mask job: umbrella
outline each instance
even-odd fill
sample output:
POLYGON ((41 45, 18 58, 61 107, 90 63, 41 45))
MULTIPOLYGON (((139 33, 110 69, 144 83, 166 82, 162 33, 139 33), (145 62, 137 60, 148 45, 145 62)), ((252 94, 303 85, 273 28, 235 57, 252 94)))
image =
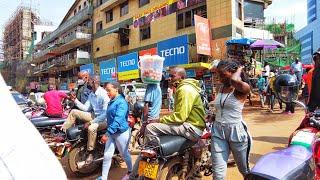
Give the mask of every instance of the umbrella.
POLYGON ((276 41, 271 39, 266 39, 262 40, 258 40, 252 44, 250 45, 251 49, 255 50, 270 49, 275 49, 283 47, 285 47, 284 45, 279 42, 276 41))
POLYGON ((238 44, 243 45, 251 45, 254 41, 254 40, 246 38, 242 38, 238 39, 233 39, 226 41, 226 45, 238 44))

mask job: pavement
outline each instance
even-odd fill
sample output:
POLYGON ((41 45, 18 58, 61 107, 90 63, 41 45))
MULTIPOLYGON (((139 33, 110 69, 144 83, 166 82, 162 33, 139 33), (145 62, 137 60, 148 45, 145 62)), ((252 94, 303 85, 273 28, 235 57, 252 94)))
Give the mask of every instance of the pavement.
MULTIPOLYGON (((261 108, 258 103, 254 103, 254 106, 250 106, 246 103, 243 114, 244 114, 244 119, 248 126, 249 131, 252 136, 253 140, 253 144, 249 160, 251 169, 258 160, 262 156, 267 153, 282 149, 286 147, 288 142, 288 138, 293 131, 297 128, 304 116, 304 112, 302 108, 297 108, 296 113, 291 115, 283 114, 281 110, 276 107, 275 111, 271 113, 267 108, 261 108)), ((125 175, 126 171, 125 164, 123 164, 118 168, 113 168, 110 170, 109 177, 110 180, 119 180, 125 175)), ((237 180, 243 179, 236 166, 234 167, 228 167, 226 180, 237 180)), ((71 175, 66 171, 69 179, 75 179, 92 180, 98 177, 101 173, 101 172, 91 175, 87 177, 78 178, 71 175)), ((161 115, 169 114, 168 110, 165 109, 161 110, 161 115)), ((207 180, 212 179, 212 177, 205 177, 201 179, 207 180)), ((132 155, 133 163, 137 157, 135 155, 132 155)), ((63 165, 66 162, 62 162, 63 165)))

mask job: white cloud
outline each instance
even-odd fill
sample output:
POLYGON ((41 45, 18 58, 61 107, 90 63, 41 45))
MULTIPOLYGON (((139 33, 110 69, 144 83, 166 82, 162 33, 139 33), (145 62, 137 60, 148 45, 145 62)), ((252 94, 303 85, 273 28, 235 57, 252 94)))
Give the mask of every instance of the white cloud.
POLYGON ((286 21, 290 23, 294 23, 296 28, 296 31, 302 28, 306 25, 307 25, 307 1, 305 0, 274 0, 272 4, 265 11, 265 15, 267 23, 273 22, 274 21, 280 23, 286 21))

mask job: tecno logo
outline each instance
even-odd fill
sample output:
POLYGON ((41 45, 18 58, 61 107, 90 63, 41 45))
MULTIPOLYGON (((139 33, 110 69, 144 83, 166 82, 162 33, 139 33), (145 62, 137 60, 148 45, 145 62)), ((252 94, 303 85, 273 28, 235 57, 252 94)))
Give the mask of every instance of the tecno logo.
POLYGON ((179 46, 181 47, 177 47, 163 50, 160 51, 162 57, 174 56, 175 55, 184 54, 185 52, 185 47, 183 46, 179 46))
POLYGON ((101 74, 103 75, 115 73, 115 68, 113 67, 114 68, 101 69, 101 74))

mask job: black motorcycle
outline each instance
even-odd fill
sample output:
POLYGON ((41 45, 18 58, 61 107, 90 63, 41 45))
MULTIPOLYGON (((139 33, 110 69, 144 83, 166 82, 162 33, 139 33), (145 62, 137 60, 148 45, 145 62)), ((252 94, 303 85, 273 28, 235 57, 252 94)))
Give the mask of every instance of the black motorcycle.
MULTIPOLYGON (((88 133, 87 129, 82 125, 77 125, 73 127, 68 129, 66 135, 67 141, 72 144, 68 156, 68 164, 70 169, 74 174, 78 176, 89 175, 95 172, 96 170, 101 169, 101 167, 103 160, 105 144, 101 139, 106 132, 106 129, 98 130, 96 141, 96 145, 92 153, 93 153, 94 159, 92 163, 88 164, 85 162, 88 155, 87 149, 88 133)), ((122 161, 118 151, 116 150, 112 160, 112 165, 119 166, 122 161)))

